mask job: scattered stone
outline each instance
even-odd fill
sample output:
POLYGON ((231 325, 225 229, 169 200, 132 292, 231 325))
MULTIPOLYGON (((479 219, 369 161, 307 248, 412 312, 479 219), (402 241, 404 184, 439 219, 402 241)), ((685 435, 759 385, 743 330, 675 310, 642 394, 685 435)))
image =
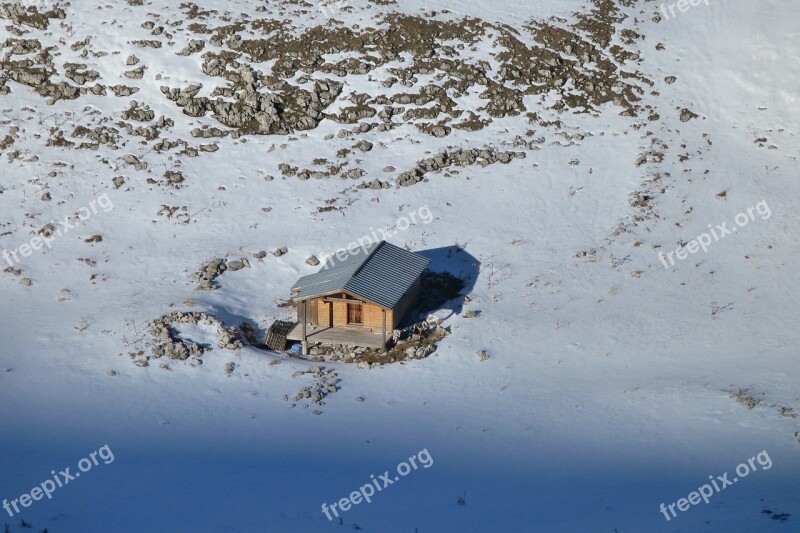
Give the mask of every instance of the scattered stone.
POLYGON ((57 232, 57 227, 52 223, 48 223, 41 228, 38 232, 39 235, 43 237, 51 237, 57 232))
POLYGON ((131 154, 127 154, 122 157, 123 161, 130 165, 133 165, 136 170, 145 170, 148 168, 148 164, 140 161, 137 157, 131 154))
POLYGON ((126 97, 136 93, 140 90, 138 87, 134 87, 122 85, 109 86, 112 91, 117 97, 126 97))
POLYGON ((244 260, 239 260, 235 261, 231 261, 227 263, 227 270, 235 272, 243 269, 246 268, 244 260))
POLYGON ((320 262, 316 256, 313 255, 306 259, 306 264, 307 264, 313 267, 317 266, 321 263, 320 262))
MULTIPOLYGON (((755 397, 755 396, 749 389, 743 388, 739 388, 738 390, 729 392, 729 395, 733 398, 738 402, 743 405, 749 409, 752 409, 762 403, 762 400, 755 397)), ((763 396, 763 393, 760 395, 763 396)))
POLYGON ((680 117, 680 121, 683 122, 688 122, 688 121, 698 117, 700 116, 696 114, 690 110, 686 108, 681 109, 680 117))
POLYGON ((299 402, 306 399, 310 399, 312 403, 323 406, 325 397, 338 391, 337 385, 340 381, 337 377, 335 370, 327 370, 322 367, 312 367, 304 371, 297 371, 292 375, 295 378, 310 374, 315 378, 315 382, 310 386, 301 388, 293 401, 299 402))
POLYGON ((227 265, 224 259, 220 258, 216 258, 200 266, 200 270, 195 275, 195 277, 198 281, 200 290, 216 290, 218 287, 215 282, 216 278, 218 277, 228 269, 227 265))
POLYGON ((282 247, 277 249, 272 252, 273 256, 278 257, 280 257, 288 253, 288 248, 284 247, 282 247))
POLYGON ((205 41, 201 40, 192 39, 182 50, 176 54, 182 56, 186 56, 202 51, 205 47, 205 41))

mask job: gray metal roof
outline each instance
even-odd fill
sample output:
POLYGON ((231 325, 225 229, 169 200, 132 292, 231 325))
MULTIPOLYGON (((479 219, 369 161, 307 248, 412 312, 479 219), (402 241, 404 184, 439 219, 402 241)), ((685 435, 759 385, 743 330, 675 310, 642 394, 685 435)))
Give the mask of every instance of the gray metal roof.
POLYGON ((408 291, 414 282, 430 264, 430 260, 422 256, 386 242, 382 241, 347 253, 345 258, 339 261, 335 254, 328 259, 322 269, 317 273, 300 278, 292 288, 292 296, 297 299, 305 299, 337 291, 344 291, 389 309, 394 308, 403 295, 408 291))

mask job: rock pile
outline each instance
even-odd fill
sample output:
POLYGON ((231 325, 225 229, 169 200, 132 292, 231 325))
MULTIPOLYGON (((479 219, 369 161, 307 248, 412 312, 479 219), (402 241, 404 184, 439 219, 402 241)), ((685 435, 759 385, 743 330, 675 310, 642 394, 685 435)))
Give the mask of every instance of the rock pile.
POLYGON ((195 276, 199 283, 198 289, 208 291, 217 289, 218 287, 215 283, 216 278, 218 277, 228 269, 224 258, 216 258, 202 265, 195 276))
POLYGON ((226 271, 234 272, 246 268, 250 268, 251 264, 247 258, 241 258, 237 260, 226 261, 224 258, 216 258, 200 266, 200 270, 193 276, 198 280, 198 289, 206 291, 215 290, 219 287, 214 281, 226 271))
POLYGON ((308 368, 308 370, 295 372, 294 378, 305 376, 310 374, 315 378, 315 382, 311 386, 302 387, 293 400, 299 402, 307 399, 316 405, 323 405, 326 397, 337 392, 340 381, 334 370, 327 370, 320 366, 308 368))
POLYGON ((202 355, 211 348, 204 347, 198 344, 180 339, 173 328, 173 324, 183 324, 215 326, 219 335, 217 346, 222 349, 233 350, 238 350, 244 347, 236 327, 226 328, 222 322, 202 312, 185 312, 175 311, 161 316, 149 324, 149 330, 154 339, 153 352, 155 359, 166 356, 170 359, 184 361, 191 358, 194 365, 202 364, 202 355))
POLYGON ((409 186, 423 181, 428 173, 441 171, 454 165, 464 167, 477 164, 483 166, 487 166, 499 162, 508 165, 514 158, 523 159, 527 156, 525 152, 498 152, 490 148, 485 149, 462 149, 446 150, 426 159, 419 161, 414 169, 404 172, 397 177, 396 182, 399 186, 409 186))
POLYGON ((206 350, 198 344, 185 341, 178 338, 172 327, 173 323, 195 324, 203 323, 209 325, 214 324, 214 319, 203 314, 197 313, 188 313, 174 312, 162 316, 150 323, 149 330, 155 341, 153 352, 155 359, 165 356, 171 359, 184 361, 190 358, 194 358, 198 364, 202 364, 202 356, 206 350))

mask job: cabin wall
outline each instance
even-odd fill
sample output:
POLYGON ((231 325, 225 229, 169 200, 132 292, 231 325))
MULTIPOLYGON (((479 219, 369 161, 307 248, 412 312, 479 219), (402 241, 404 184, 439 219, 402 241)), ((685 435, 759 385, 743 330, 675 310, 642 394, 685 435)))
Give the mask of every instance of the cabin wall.
POLYGON ((332 304, 324 301, 320 299, 315 300, 317 311, 317 316, 318 320, 317 325, 324 327, 330 327, 334 324, 331 323, 331 311, 330 311, 332 304))
MULTIPOLYGON (((369 304, 365 304, 362 310, 364 326, 376 332, 382 332, 383 316, 383 311, 381 307, 369 304)), ((386 310, 386 321, 387 335, 392 329, 392 310, 386 310)))
POLYGON ((409 290, 399 301, 395 307, 392 322, 387 322, 387 329, 391 323, 391 329, 397 329, 403 319, 406 315, 414 306, 418 302, 421 292, 421 275, 415 281, 409 290))
MULTIPOLYGON (((311 323, 324 327, 359 327, 347 323, 347 302, 342 301, 326 302, 323 297, 309 301, 308 319, 311 323)), ((421 275, 415 281, 409 290, 400 300, 393 310, 386 310, 386 324, 387 334, 398 327, 405 316, 418 302, 421 292, 421 275)), ((370 303, 362 303, 362 327, 377 332, 381 332, 383 325, 383 311, 381 307, 370 303)), ((298 322, 302 320, 302 312, 299 304, 297 311, 298 322)), ((330 296, 334 298, 346 298, 344 293, 330 296)))
POLYGON ((334 326, 347 326, 347 303, 337 301, 332 303, 333 307, 333 312, 334 326))
MULTIPOLYGON (((382 308, 372 304, 362 303, 362 327, 378 332, 382 330, 382 308)), ((355 327, 347 323, 347 302, 333 302, 333 315, 335 327, 348 326, 355 327)), ((391 330, 392 311, 387 311, 387 330, 391 330)))

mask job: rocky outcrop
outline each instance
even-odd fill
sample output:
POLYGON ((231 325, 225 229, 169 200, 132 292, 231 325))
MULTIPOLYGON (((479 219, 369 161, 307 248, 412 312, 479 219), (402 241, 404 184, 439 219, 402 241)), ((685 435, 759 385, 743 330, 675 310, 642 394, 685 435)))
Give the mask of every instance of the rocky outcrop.
POLYGON ((461 167, 475 165, 486 166, 497 163, 507 164, 516 158, 525 159, 526 152, 498 152, 490 148, 486 149, 462 149, 446 150, 432 157, 418 162, 415 168, 402 173, 396 180, 397 185, 405 187, 416 184, 426 179, 426 175, 432 172, 438 172, 453 165, 461 167))

